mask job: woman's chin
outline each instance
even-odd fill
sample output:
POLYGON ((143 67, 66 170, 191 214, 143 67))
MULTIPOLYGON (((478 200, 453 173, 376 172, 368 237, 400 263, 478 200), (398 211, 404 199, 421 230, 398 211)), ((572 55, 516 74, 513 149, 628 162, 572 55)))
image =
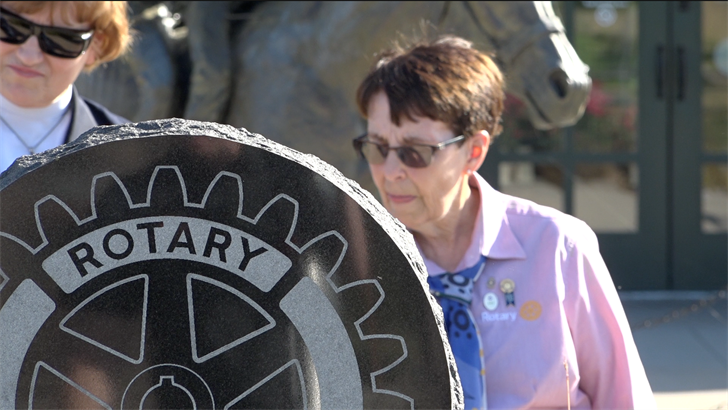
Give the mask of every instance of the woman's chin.
POLYGON ((399 219, 407 215, 412 213, 413 207, 411 203, 397 203, 390 201, 384 206, 391 214, 399 219))
POLYGON ((416 201, 416 197, 412 196, 410 200, 393 200, 392 196, 388 196, 387 200, 384 204, 388 212, 402 223, 409 229, 413 229, 413 227, 418 226, 417 220, 418 221, 422 219, 422 208, 419 207, 420 204, 416 201))
POLYGON ((411 230, 415 230, 419 226, 419 222, 422 218, 417 214, 409 212, 404 212, 403 210, 397 211, 390 210, 390 213, 398 220, 403 224, 404 224, 407 229, 411 230))

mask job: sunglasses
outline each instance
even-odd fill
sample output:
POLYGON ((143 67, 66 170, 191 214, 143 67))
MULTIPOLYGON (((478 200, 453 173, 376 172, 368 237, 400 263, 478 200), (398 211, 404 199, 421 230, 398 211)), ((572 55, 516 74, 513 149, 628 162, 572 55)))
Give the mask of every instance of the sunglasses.
POLYGON ((447 146, 464 140, 465 136, 461 135, 435 145, 418 144, 396 147, 390 147, 386 144, 380 144, 369 141, 366 134, 353 139, 353 146, 357 153, 370 164, 377 165, 384 163, 389 152, 393 150, 396 151, 397 156, 404 165, 411 168, 423 168, 429 166, 436 151, 441 150, 447 146))
POLYGON ((88 48, 93 36, 93 30, 79 30, 67 28, 39 25, 9 11, 4 8, 0 7, 0 41, 11 44, 22 44, 32 36, 37 36, 40 49, 44 52, 52 56, 64 58, 75 58, 83 54, 88 48))

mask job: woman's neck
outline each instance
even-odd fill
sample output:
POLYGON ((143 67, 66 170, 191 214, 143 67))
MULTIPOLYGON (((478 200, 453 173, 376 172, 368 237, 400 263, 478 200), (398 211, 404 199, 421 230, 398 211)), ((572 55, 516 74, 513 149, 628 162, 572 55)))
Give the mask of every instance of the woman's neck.
POLYGON ((2 109, 3 117, 12 121, 43 121, 51 123, 55 122, 71 103, 73 92, 72 86, 69 86, 65 91, 55 98, 53 102, 47 106, 35 108, 23 107, 17 105, 0 93, 0 106, 2 109))
POLYGON ((413 232, 414 239, 425 257, 451 273, 456 269, 470 245, 477 215, 480 208, 480 194, 472 189, 468 182, 468 178, 465 178, 459 199, 453 206, 447 216, 436 223, 413 232))

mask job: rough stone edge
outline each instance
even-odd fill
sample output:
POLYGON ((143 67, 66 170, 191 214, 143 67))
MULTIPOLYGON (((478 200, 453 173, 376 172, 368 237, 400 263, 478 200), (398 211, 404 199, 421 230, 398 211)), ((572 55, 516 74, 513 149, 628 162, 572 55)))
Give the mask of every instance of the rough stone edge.
POLYGON ((72 142, 38 154, 19 157, 4 173, 0 174, 0 192, 15 181, 36 169, 59 158, 89 147, 120 140, 180 135, 205 136, 224 139, 263 149, 304 166, 316 172, 347 194, 353 199, 378 222, 403 253, 415 272, 432 308, 448 361, 450 370, 451 404, 454 409, 464 409, 464 399, 454 357, 444 329, 444 318, 440 305, 429 292, 426 269, 412 237, 401 222, 396 219, 367 191, 356 182, 346 177, 336 168, 313 155, 300 152, 242 128, 238 129, 228 125, 173 118, 117 125, 94 127, 72 142))

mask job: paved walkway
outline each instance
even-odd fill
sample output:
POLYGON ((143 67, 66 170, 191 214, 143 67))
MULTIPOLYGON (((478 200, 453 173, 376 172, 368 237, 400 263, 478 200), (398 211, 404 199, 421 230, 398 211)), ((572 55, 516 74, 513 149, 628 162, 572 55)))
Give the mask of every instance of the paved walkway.
POLYGON ((658 404, 659 409, 728 409, 728 306, 725 292, 658 291, 654 292, 624 292, 620 294, 639 351, 658 404))

